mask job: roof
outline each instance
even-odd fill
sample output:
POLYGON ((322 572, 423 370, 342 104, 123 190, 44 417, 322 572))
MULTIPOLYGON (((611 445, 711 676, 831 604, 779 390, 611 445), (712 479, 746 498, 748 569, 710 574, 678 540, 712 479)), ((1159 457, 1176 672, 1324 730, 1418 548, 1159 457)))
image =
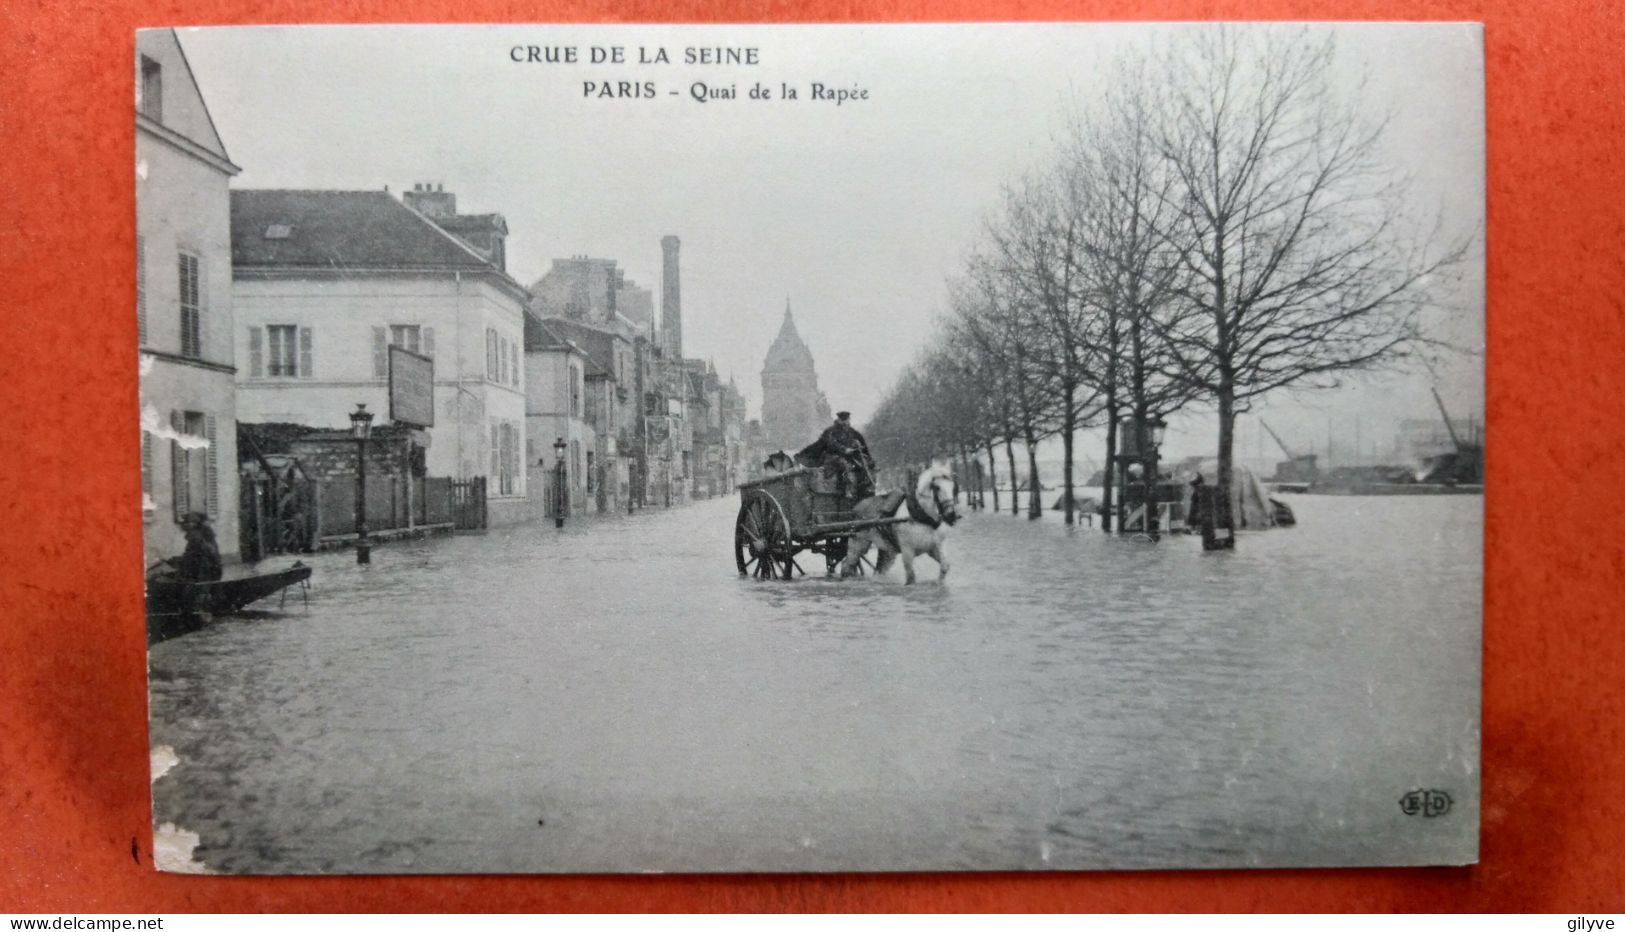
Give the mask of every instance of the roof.
POLYGON ((504 215, 498 213, 489 213, 485 214, 459 214, 434 220, 440 227, 454 233, 493 231, 506 235, 508 231, 504 215))
POLYGON ((295 190, 246 190, 231 191, 232 260, 235 268, 434 269, 493 273, 520 286, 470 247, 385 191, 295 190))
POLYGON ((795 326, 788 301, 787 300, 784 318, 779 332, 767 355, 764 365, 764 370, 810 370, 814 368, 814 361, 810 351, 802 340, 795 326))
POLYGON ((614 371, 614 339, 626 339, 611 331, 564 318, 547 318, 542 321, 546 327, 559 336, 576 344, 587 356, 600 375, 611 375, 614 371))
POLYGON ((146 129, 154 129, 169 141, 183 140, 182 149, 194 155, 203 154, 209 161, 233 176, 242 170, 231 162, 203 96, 176 30, 172 28, 136 29, 135 41, 137 54, 154 59, 161 66, 172 66, 170 72, 177 80, 165 80, 161 121, 137 108, 136 126, 146 129))
POLYGON ((527 311, 524 320, 525 326, 524 345, 526 351, 572 350, 581 354, 586 360, 586 376, 610 377, 614 369, 606 362, 610 357, 609 340, 612 336, 564 319, 556 318, 543 319, 527 311))

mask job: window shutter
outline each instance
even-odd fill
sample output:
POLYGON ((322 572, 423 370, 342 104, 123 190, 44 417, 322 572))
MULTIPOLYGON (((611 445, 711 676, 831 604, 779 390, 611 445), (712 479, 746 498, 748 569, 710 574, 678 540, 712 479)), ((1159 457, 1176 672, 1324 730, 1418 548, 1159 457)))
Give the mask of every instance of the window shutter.
POLYGON ((385 327, 375 326, 373 330, 373 378, 378 379, 387 379, 388 353, 388 335, 385 327))
POLYGON ((147 341, 147 316, 145 278, 145 261, 144 236, 137 233, 136 242, 136 300, 137 308, 138 340, 139 344, 145 345, 147 341))
POLYGON ((212 520, 219 518, 218 473, 218 464, 216 434, 216 417, 207 414, 205 424, 205 434, 209 444, 206 454, 206 473, 205 480, 206 512, 212 520))
POLYGON ((262 377, 262 328, 255 326, 249 328, 248 334, 249 338, 249 360, 250 376, 255 378, 262 377))
POLYGON ((518 347, 517 343, 511 343, 509 347, 510 351, 511 377, 511 384, 516 387, 519 385, 519 360, 518 347))
MULTIPOLYGON (((188 511, 187 466, 186 460, 187 452, 178 441, 172 441, 171 446, 172 476, 172 502, 174 518, 178 522, 188 511)), ((179 411, 172 410, 170 415, 171 426, 178 435, 184 433, 184 418, 179 411)))
POLYGON ((312 328, 306 327, 299 327, 300 348, 299 369, 299 376, 306 378, 314 378, 313 363, 313 335, 312 328))
POLYGON ((431 327, 422 327, 421 346, 422 354, 432 359, 435 355, 434 350, 434 329, 431 327))
MULTIPOLYGON (((150 498, 153 489, 152 484, 153 450, 152 435, 143 429, 141 436, 141 490, 146 497, 150 498)), ((146 504, 144 500, 142 509, 145 510, 146 504)))

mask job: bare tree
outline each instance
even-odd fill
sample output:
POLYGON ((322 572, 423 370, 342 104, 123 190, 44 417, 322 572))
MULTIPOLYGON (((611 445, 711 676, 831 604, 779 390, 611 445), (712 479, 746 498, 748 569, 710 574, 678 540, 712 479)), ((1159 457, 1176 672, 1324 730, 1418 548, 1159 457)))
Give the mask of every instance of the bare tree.
POLYGON ((1075 436, 1104 408, 1093 371, 1093 345, 1090 338, 1092 306, 1084 266, 1083 214, 1086 208, 1086 177, 1064 165, 1060 169, 1030 179, 1008 192, 1001 217, 988 230, 999 272, 1032 322, 1029 358, 1046 373, 1057 394, 1063 450, 1063 494, 1065 523, 1075 524, 1075 436))
POLYGON ((999 418, 1012 484, 1011 513, 1019 514, 1014 441, 1020 438, 1026 449, 1028 484, 1028 518, 1035 519, 1042 517, 1041 478, 1036 454, 1040 442, 1058 430, 1058 396, 1048 370, 1039 363, 1033 341, 1036 312, 996 258, 983 255, 972 259, 966 285, 961 290, 959 329, 980 353, 991 357, 1000 374, 999 418))
POLYGON ((1422 339, 1421 318, 1437 278, 1459 265, 1468 244, 1438 245, 1437 227, 1411 223, 1405 202, 1405 180, 1385 165, 1379 153, 1383 124, 1363 118, 1356 101, 1336 94, 1330 76, 1335 50, 1331 37, 1314 42, 1304 30, 1219 28, 1199 30, 1163 54, 1167 92, 1156 130, 1157 153, 1178 184, 1165 196, 1172 215, 1159 223, 1158 234, 1187 274, 1180 294, 1198 313, 1177 315, 1157 330, 1172 356, 1168 374, 1213 396, 1218 412, 1218 477, 1221 521, 1233 530, 1229 509, 1235 416, 1259 396, 1283 387, 1331 387, 1342 373, 1381 366, 1402 357, 1422 339))
MULTIPOLYGON (((1090 198, 1084 216, 1084 235, 1094 293, 1099 296, 1099 367, 1107 409, 1107 463, 1103 527, 1111 530, 1113 485, 1111 466, 1116 460, 1119 401, 1126 401, 1132 425, 1143 431, 1142 425, 1170 415, 1190 401, 1200 390, 1187 380, 1167 375, 1173 362, 1164 343, 1154 338, 1154 331, 1172 329, 1177 315, 1190 312, 1190 305, 1179 298, 1189 275, 1159 230, 1167 228, 1174 213, 1170 202, 1178 180, 1158 159, 1154 146, 1154 103, 1143 60, 1136 58, 1120 61, 1115 85, 1094 113, 1075 113, 1065 158, 1088 180, 1090 198)), ((1154 505, 1158 471, 1154 449, 1145 436, 1136 436, 1135 448, 1146 461, 1144 474, 1145 528, 1155 540, 1157 515, 1154 505)))

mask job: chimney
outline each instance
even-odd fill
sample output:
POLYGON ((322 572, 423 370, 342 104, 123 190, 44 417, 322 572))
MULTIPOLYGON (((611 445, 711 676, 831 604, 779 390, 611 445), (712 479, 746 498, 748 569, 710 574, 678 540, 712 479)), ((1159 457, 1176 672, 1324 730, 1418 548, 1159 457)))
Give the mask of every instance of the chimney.
POLYGON ((414 184, 411 191, 403 192, 403 200, 406 205, 433 220, 441 220, 453 217, 457 214, 455 194, 443 192, 443 185, 424 184, 414 184))
POLYGON ((682 324, 680 303, 679 238, 673 234, 662 237, 663 263, 661 310, 661 324, 665 334, 665 342, 673 358, 682 360, 682 324))

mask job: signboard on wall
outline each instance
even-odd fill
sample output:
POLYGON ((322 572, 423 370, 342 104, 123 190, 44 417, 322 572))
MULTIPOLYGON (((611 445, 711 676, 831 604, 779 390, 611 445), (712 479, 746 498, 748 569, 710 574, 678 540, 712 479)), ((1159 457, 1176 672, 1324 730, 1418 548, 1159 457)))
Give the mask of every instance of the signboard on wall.
POLYGON ((417 427, 432 427, 434 422, 433 379, 433 359, 392 344, 389 348, 388 367, 389 399, 389 415, 392 421, 417 427))

